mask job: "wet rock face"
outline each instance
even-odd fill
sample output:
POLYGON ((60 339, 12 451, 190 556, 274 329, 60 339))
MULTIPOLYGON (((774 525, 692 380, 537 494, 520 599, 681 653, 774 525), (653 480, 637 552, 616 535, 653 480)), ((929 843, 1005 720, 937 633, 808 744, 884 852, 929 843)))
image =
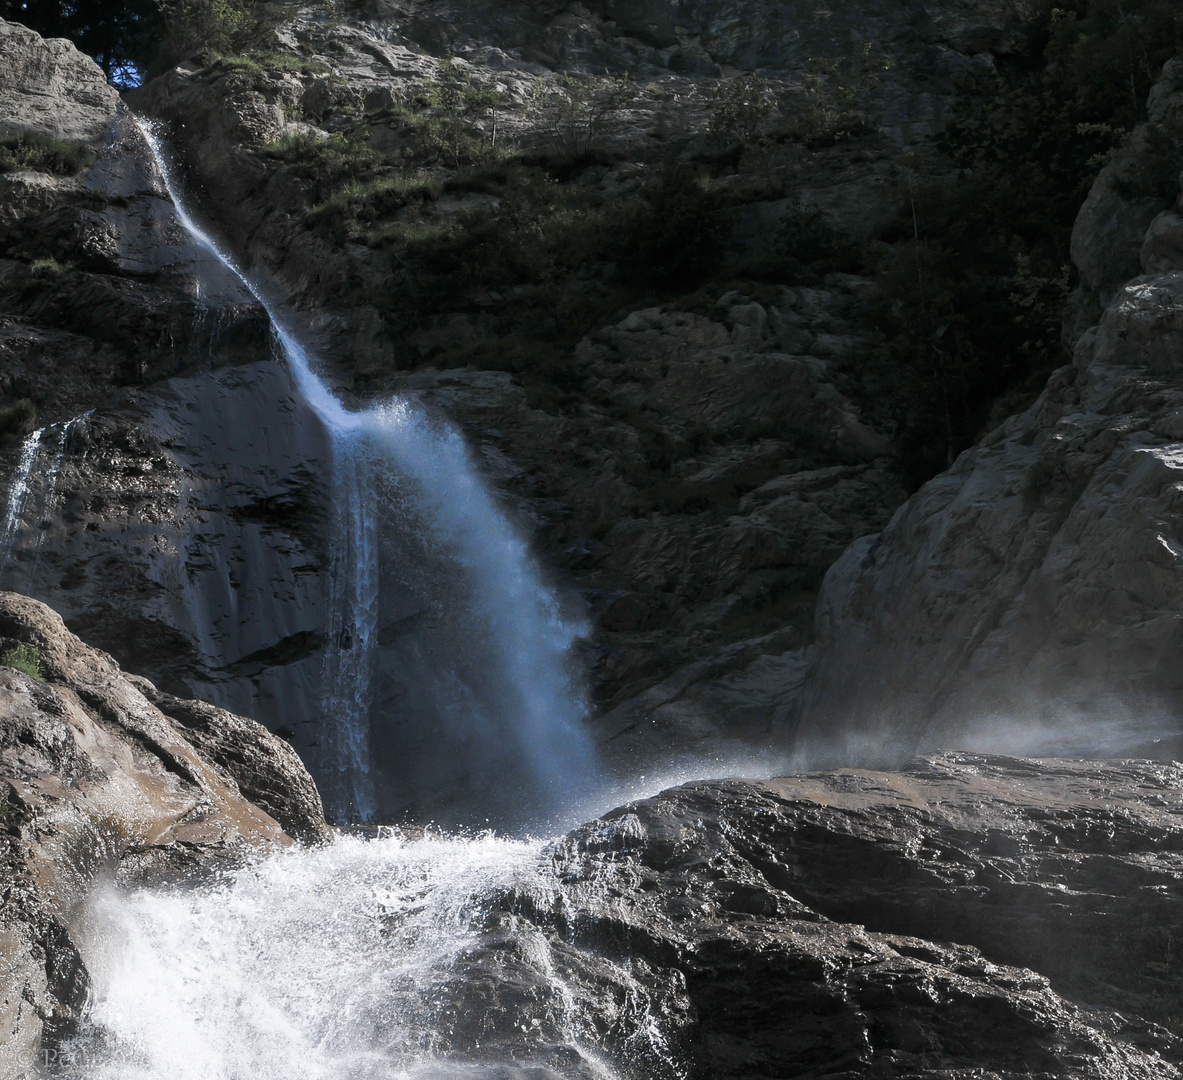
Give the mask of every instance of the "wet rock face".
POLYGON ((50 608, 21 595, 0 592, 0 657, 12 662, 14 650, 43 677, 0 663, 0 871, 6 886, 0 957, 5 975, 0 996, 0 1076, 22 1075, 39 1045, 51 1046, 71 1028, 87 998, 87 975, 72 941, 87 889, 99 876, 127 884, 178 881, 236 864, 249 854, 291 844, 291 837, 319 841, 328 835, 315 786, 292 748, 252 721, 204 705, 161 694, 145 680, 125 676, 110 657, 79 642, 50 608))
MULTIPOLYGON (((488 1008, 511 1016, 519 994, 529 994, 529 948, 507 948, 507 933, 521 943, 542 930, 567 984, 589 988, 579 999, 590 1028, 620 1039, 626 1060, 630 1026, 651 1023, 667 1039, 665 1064, 644 1062, 645 1075, 800 1077, 1177 1077, 1183 1053, 1178 1029, 1180 982, 1168 955, 1183 917, 1175 887, 1183 848, 1179 767, 1133 762, 1110 765, 950 754, 919 760, 896 774, 848 770, 763 782, 697 782, 624 807, 575 831, 554 850, 557 891, 517 891, 503 897, 485 945, 472 956, 472 972, 489 971, 495 957, 504 957, 515 977, 472 994, 488 1008), (594 987, 626 957, 632 980, 626 1006, 594 987)), ((481 1035, 484 1053, 504 1038, 510 1054, 529 1059, 550 1032, 481 1035)), ((449 1036, 463 1047, 464 1026, 449 1036)))
POLYGON ((27 62, 4 67, 0 79, 14 95, 14 124, 86 141, 94 160, 75 177, 24 171, 0 175, 0 408, 27 397, 34 403, 40 436, 31 444, 17 431, 0 443, 6 486, 0 549, 0 584, 49 600, 73 628, 141 674, 184 698, 198 694, 283 729, 305 747, 314 740, 324 613, 320 572, 325 553, 327 441, 274 356, 269 321, 256 301, 210 252, 194 243, 178 220, 139 131, 94 64, 63 42, 46 42, 12 24, 0 22, 6 49, 17 41, 27 62), (74 130, 72 103, 89 100, 98 85, 103 103, 84 130, 74 130))

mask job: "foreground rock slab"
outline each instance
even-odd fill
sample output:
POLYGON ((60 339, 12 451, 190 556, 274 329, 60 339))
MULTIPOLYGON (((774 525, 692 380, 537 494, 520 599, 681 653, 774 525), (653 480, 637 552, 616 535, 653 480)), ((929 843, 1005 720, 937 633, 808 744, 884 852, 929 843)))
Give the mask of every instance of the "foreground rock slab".
MULTIPOLYGON (((647 1076, 843 1078, 1178 1077, 1183 1048, 1178 1030, 1180 977, 1171 951, 1183 928, 1183 767, 1151 763, 1030 760, 952 753, 917 760, 897 773, 849 769, 763 782, 702 780, 626 805, 575 831, 552 850, 556 888, 525 887, 500 896, 485 945, 457 977, 469 998, 448 1038, 455 1051, 492 1046, 481 1017, 525 1013, 555 974, 580 990, 584 1026, 627 1061, 646 1023, 662 1030, 669 1060, 640 1062, 647 1076), (529 970, 539 948, 511 945, 536 940, 540 932, 549 941, 548 963, 529 970)), ((503 1048, 515 1061, 541 1054, 553 1031, 515 1027, 503 1048)))
POLYGON ((316 788, 292 748, 254 722, 205 705, 160 694, 145 680, 125 676, 110 657, 79 642, 49 607, 17 594, 0 592, 0 886, 3 890, 0 941, 0 1077, 21 1075, 35 1060, 39 1047, 49 1046, 70 1030, 87 998, 87 974, 73 942, 73 923, 90 886, 101 876, 122 883, 178 881, 230 866, 255 853, 290 845, 294 836, 311 842, 328 836, 316 788))

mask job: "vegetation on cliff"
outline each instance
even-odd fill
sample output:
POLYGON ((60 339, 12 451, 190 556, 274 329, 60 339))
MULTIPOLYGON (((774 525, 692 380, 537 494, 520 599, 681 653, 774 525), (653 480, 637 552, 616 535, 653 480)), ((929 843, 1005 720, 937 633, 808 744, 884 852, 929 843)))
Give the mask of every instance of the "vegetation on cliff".
MULTIPOLYGON (((559 408, 576 399, 581 377, 570 361, 575 343, 599 322, 624 309, 676 299, 691 310, 732 287, 815 282, 834 269, 874 276, 879 296, 870 320, 882 348, 848 366, 845 378, 877 422, 893 431, 901 465, 912 487, 943 468, 1001 417, 1030 398, 1065 357, 1060 328, 1074 283, 1067 248, 1073 219, 1095 174, 1144 114, 1145 96, 1164 62, 1183 45, 1183 14, 1172 0, 1038 0, 1026 10, 1025 48, 999 55, 990 73, 963 87, 952 119, 930 155, 905 158, 895 220, 869 241, 853 244, 806 203, 784 217, 772 248, 752 259, 727 248, 735 209, 755 201, 796 196, 801 150, 838 144, 873 131, 875 81, 890 61, 870 42, 840 60, 809 60, 792 88, 750 73, 714 81, 695 152, 672 144, 667 164, 645 170, 631 190, 606 199, 586 183, 590 169, 616 165, 609 135, 638 90, 625 74, 561 74, 526 103, 534 125, 550 142, 516 145, 501 121, 510 104, 504 86, 461 65, 441 60, 438 75, 385 108, 406 134, 395 159, 368 143, 374 109, 346 102, 352 121, 326 139, 308 132, 286 136, 266 152, 309 186, 308 226, 337 246, 359 242, 390 261, 389 283, 351 298, 377 310, 394 338, 413 334, 461 297, 485 318, 488 334, 442 362, 510 369, 536 388, 535 400, 559 408), (458 210, 436 213, 441 198, 458 210)), ((71 35, 114 75, 124 61, 150 72, 196 51, 208 58, 210 78, 304 65, 303 57, 280 55, 251 0, 125 0, 118 5, 8 0, 0 14, 21 19, 44 33, 71 35)), ((1182 159, 1175 132, 1162 132, 1160 168, 1134 182, 1172 190, 1182 159)), ((31 154, 24 143, 0 148, 0 166, 31 154)), ((78 165, 61 152, 46 166, 58 172, 78 165)))
MULTIPOLYGON (((1067 247, 1074 220, 1096 174, 1145 115, 1146 98, 1165 61, 1183 48, 1183 9, 1169 0, 1080 0, 1073 4, 1045 5, 1029 28, 1029 50, 963 92, 955 117, 937 143, 957 171, 939 171, 940 162, 911 161, 895 224, 883 237, 888 245, 880 255, 878 326, 886 349, 881 368, 863 373, 869 400, 877 400, 891 412, 907 477, 913 486, 941 470, 990 427, 1037 395, 1051 370, 1067 360, 1060 332, 1074 279, 1067 247)), ((1160 161, 1134 181, 1172 200, 1183 160, 1178 132, 1159 132, 1160 161)))

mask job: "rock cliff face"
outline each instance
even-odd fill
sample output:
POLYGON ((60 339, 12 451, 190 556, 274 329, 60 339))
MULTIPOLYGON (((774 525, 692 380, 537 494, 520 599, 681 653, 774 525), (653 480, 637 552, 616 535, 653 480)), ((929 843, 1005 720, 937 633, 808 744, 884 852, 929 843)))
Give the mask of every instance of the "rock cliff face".
MULTIPOLYGON (((546 1000, 556 967, 567 986, 578 986, 585 1027, 626 1058, 639 1042, 635 1027, 649 1023, 665 1034, 664 1057, 631 1063, 649 1076, 756 1077, 1146 1077, 1177 1077, 1183 1054, 1178 1025, 1179 985, 1170 956, 1183 912, 1178 903, 1180 769, 1141 762, 1107 765, 952 754, 919 760, 897 774, 849 770, 764 782, 698 782, 619 809, 575 831, 553 851, 556 888, 510 890, 495 902, 486 938, 459 970, 455 1028, 440 1031, 443 1046, 462 1060, 476 1049, 519 1062, 546 1062, 551 1025, 489 1024, 489 1017, 529 1016, 531 1000, 546 1000), (555 968, 538 967, 539 951, 553 958, 555 968), (549 951, 527 943, 541 932, 549 951)), ((552 1057, 546 1077, 591 1075, 552 1057)))
POLYGON ((204 704, 159 693, 148 681, 124 675, 110 657, 81 643, 46 605, 12 593, 0 593, 0 812, 4 832, 0 844, 4 898, 0 946, 0 1076, 24 1076, 35 1065, 38 1048, 51 1048, 70 1030, 87 998, 87 974, 74 945, 82 904, 90 887, 99 879, 131 884, 187 880, 239 862, 248 855, 291 844, 293 838, 316 842, 328 836, 317 789, 292 748, 256 723, 204 704))
MULTIPOLYGON (((1074 233, 1074 254, 1091 253, 1081 278, 1100 287, 1141 254, 1147 273, 1116 289, 1100 323, 1080 336, 1072 365, 1057 371, 1030 410, 1007 421, 904 504, 884 531, 858 540, 828 572, 818 606, 817 664, 805 693, 801 751, 879 759, 928 747, 1002 738, 1015 747, 1063 746, 1085 752, 1179 754, 1180 570, 1183 552, 1178 529, 1183 403, 1179 333, 1183 299, 1177 215, 1122 203, 1108 171, 1099 177, 1074 233)), ((1151 100, 1158 123, 1177 123, 1182 64, 1170 63, 1151 100)), ((1139 136, 1135 136, 1125 167, 1139 167, 1139 136)))
POLYGON ((0 583, 51 601, 72 627, 171 691, 203 695, 312 740, 323 616, 322 580, 328 446, 319 425, 296 395, 286 371, 273 357, 269 324, 259 305, 208 251, 193 243, 178 221, 137 126, 93 64, 64 42, 46 42, 15 24, 0 23, 0 94, 5 95, 5 130, 34 130, 81 143, 87 164, 74 176, 27 169, 0 175, 0 407, 29 398, 38 418, 0 443, 7 491, 0 541, 0 583))
MULTIPOLYGON (((794 197, 738 173, 725 180, 741 200, 728 258, 764 253, 801 207, 814 208, 842 234, 864 235, 885 215, 901 149, 924 144, 940 126, 955 86, 1024 40, 1010 7, 988 3, 815 7, 728 3, 478 4, 444 1, 421 4, 373 3, 359 19, 307 5, 277 28, 277 41, 299 61, 240 69, 194 59, 130 96, 135 108, 162 119, 207 196, 209 211, 249 263, 281 284, 324 331, 327 356, 367 395, 406 391, 422 394, 462 423, 548 561, 579 589, 598 626, 591 661, 598 701, 615 706, 682 667, 787 626, 771 644, 748 648, 751 656, 781 658, 810 639, 814 595, 826 565, 856 535, 879 528, 904 495, 884 455, 887 446, 835 389, 836 365, 872 348, 858 330, 868 282, 837 274, 815 288, 726 293, 706 311, 637 311, 575 346, 577 390, 540 403, 511 360, 495 374, 473 369, 472 353, 498 334, 516 290, 512 282, 433 301, 440 313, 411 332, 399 328, 374 300, 405 289, 398 256, 364 235, 341 242, 311 224, 324 196, 279 150, 285 139, 358 139, 380 156, 376 183, 394 182, 416 151, 414 101, 445 86, 490 85, 504 94, 496 115, 475 125, 529 157, 553 152, 558 131, 539 104, 567 78, 610 71, 631 75, 635 95, 603 125, 595 155, 563 183, 605 206, 632 196, 671 156, 710 162, 722 153, 710 119, 719 77, 757 70, 792 103, 766 123, 792 127, 819 107, 805 87, 809 70, 830 64, 858 87, 871 115, 864 136, 800 152, 790 165, 794 197)), ((389 211, 383 229, 445 229, 459 217, 496 207, 499 197, 461 187, 389 211)))
MULTIPOLYGON (((771 64, 789 82, 806 55, 848 54, 826 21, 812 21, 804 43, 755 54, 721 12, 696 11, 690 23, 653 38, 635 13, 440 6, 379 10, 371 21, 337 22, 310 8, 277 30, 300 63, 257 71, 183 65, 133 96, 134 106, 166 120, 212 218, 240 255, 293 297, 329 361, 368 395, 411 392, 460 421, 523 528, 596 618, 597 642, 587 653, 600 699, 614 705, 708 653, 716 670, 740 651, 747 661, 794 667, 810 634, 812 598, 824 569, 853 538, 883 525, 903 494, 885 456, 887 445, 834 386, 834 363, 868 347, 856 329, 867 282, 839 274, 816 287, 727 293, 705 311, 643 310, 605 326, 575 348, 577 375, 587 388, 576 408, 541 401, 512 374, 455 367, 454 354, 488 331, 497 313, 466 297, 412 336, 397 340, 374 310, 351 300, 390 286, 389 261, 358 244, 333 245, 304 222, 314 193, 269 147, 275 138, 360 131, 393 163, 407 140, 392 104, 436 84, 444 54, 462 52, 475 73, 505 81, 510 104, 499 122, 523 148, 550 146, 551 135, 530 102, 566 73, 612 67, 634 73, 641 92, 610 133, 615 163, 575 179, 611 200, 631 194, 673 146, 701 137, 713 80, 726 62, 771 64), (717 60, 678 60, 703 32, 717 60)), ((0 293, 8 401, 31 397, 43 425, 37 440, 7 440, 10 483, 0 582, 51 601, 73 628, 173 693, 202 696, 293 734, 302 752, 314 744, 325 638, 328 446, 271 357, 264 318, 250 296, 180 229, 128 116, 107 92, 76 133, 71 102, 96 95, 97 68, 14 27, 8 35, 32 60, 11 65, 12 100, 57 101, 55 135, 88 138, 93 164, 74 177, 6 173, 0 293)), ((882 146, 925 136, 942 104, 907 73, 921 56, 945 94, 953 78, 989 60, 944 17, 901 31, 880 133, 865 147, 818 150, 806 165, 836 221, 873 213, 891 170, 882 146)), ((748 201, 735 230, 739 246, 766 243, 793 200, 748 201)), ((440 220, 472 209, 462 196, 426 206, 440 220)), ((44 112, 21 105, 16 127, 45 126, 44 112)), ((784 725, 780 707, 760 713, 756 728, 784 725)), ((1006 18, 992 13, 999 48, 1006 18)))

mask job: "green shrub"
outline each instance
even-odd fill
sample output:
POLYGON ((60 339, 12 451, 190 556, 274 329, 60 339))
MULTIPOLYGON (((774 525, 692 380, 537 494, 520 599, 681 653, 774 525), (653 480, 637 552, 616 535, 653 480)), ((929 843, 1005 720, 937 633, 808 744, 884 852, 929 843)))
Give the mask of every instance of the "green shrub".
POLYGON ((721 80, 716 85, 710 109, 710 125, 712 132, 746 143, 755 137, 762 121, 772 112, 776 105, 767 81, 755 75, 749 74, 721 80))
POLYGON ((576 158, 589 154, 603 135, 607 133, 623 109, 636 97, 637 88, 628 77, 609 75, 601 77, 564 74, 550 84, 537 84, 531 109, 556 147, 567 157, 576 158))
POLYGON ((46 256, 34 260, 30 265, 30 273, 34 278, 49 279, 54 279, 67 272, 69 267, 61 263, 55 258, 51 256, 46 256))
POLYGON ((402 113, 406 125, 415 136, 419 157, 427 163, 459 170, 487 164, 499 158, 498 135, 498 112, 505 95, 493 87, 479 83, 467 74, 461 74, 449 63, 441 67, 441 78, 432 80, 419 90, 412 102, 420 111, 402 113), (487 120, 487 132, 478 130, 477 119, 487 120))
POLYGON ((323 139, 311 133, 300 133, 285 136, 267 145, 264 152, 285 163, 292 173, 312 183, 315 200, 324 202, 331 198, 344 183, 370 176, 381 161, 381 156, 362 139, 354 135, 338 133, 323 139))
POLYGON ((0 441, 6 440, 11 437, 23 437, 31 433, 35 429, 36 419, 36 409, 32 401, 27 398, 21 398, 12 403, 0 407, 0 441))
POLYGON ((642 198, 625 219, 618 269, 621 278, 628 282, 662 288, 693 289, 715 271, 730 232, 732 215, 723 195, 698 179, 686 165, 672 160, 663 169, 657 182, 644 192, 642 198))
POLYGON ((64 176, 74 175, 88 167, 93 162, 93 152, 83 143, 63 140, 48 134, 26 130, 0 137, 0 172, 28 169, 64 176))
POLYGON ((406 206, 436 200, 443 190, 440 182, 428 178, 397 175, 367 180, 350 180, 309 211, 305 219, 307 224, 326 230, 338 240, 357 239, 376 247, 392 243, 400 246, 418 237, 412 223, 389 220, 406 206))
POLYGON ((229 56, 242 53, 264 41, 267 36, 255 14, 252 0, 157 0, 163 21, 155 57, 149 68, 149 74, 156 74, 193 55, 207 53, 229 56))
POLYGON ((19 643, 0 654, 0 666, 5 666, 17 669, 40 681, 45 681, 45 676, 39 651, 33 646, 23 643, 19 643))
POLYGON ((213 76, 235 72, 257 77, 272 71, 314 75, 327 75, 331 70, 323 64, 294 54, 270 50, 256 50, 247 55, 232 55, 220 56, 204 69, 203 74, 213 76))

